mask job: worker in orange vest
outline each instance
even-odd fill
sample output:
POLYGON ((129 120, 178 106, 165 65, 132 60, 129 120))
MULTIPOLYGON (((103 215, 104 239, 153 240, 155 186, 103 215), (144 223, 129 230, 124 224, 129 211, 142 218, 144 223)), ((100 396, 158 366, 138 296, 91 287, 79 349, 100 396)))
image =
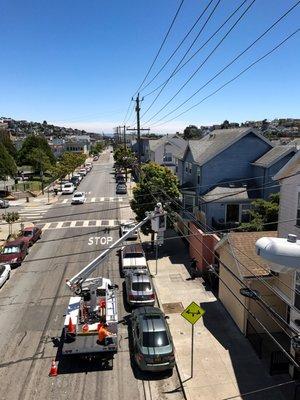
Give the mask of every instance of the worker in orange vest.
POLYGON ((110 335, 110 333, 107 328, 107 324, 99 324, 98 333, 98 338, 100 343, 102 343, 108 335, 109 337, 110 335))

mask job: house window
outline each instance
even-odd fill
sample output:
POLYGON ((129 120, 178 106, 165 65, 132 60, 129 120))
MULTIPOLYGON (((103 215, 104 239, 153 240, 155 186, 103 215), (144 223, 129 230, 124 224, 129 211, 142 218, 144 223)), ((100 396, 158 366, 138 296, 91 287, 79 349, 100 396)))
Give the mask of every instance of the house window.
POLYGON ((193 164, 189 163, 189 172, 191 175, 192 171, 192 165, 193 164))
POLYGON ((239 222, 239 204, 227 204, 226 209, 226 222, 239 222))
POLYGON ((296 224, 299 228, 300 226, 300 192, 298 192, 298 196, 297 209, 297 219, 296 224))
POLYGON ((197 183, 199 186, 201 179, 201 168, 199 167, 197 167, 197 183))
POLYGON ((250 213, 251 205, 249 204, 241 204, 241 222, 249 222, 250 220, 250 213))
POLYGON ((189 164, 187 161, 185 164, 185 172, 187 173, 188 172, 189 164))
POLYGON ((163 158, 164 162, 172 162, 172 154, 170 153, 165 153, 165 154, 163 158))

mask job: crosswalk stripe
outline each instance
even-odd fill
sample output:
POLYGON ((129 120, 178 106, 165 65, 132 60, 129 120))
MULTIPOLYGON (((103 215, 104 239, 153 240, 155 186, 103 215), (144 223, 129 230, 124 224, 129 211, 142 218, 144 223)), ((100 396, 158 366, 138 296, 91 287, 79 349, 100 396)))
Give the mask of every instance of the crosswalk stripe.
POLYGON ((102 197, 101 196, 100 201, 104 201, 104 197, 102 197))
POLYGON ((83 225, 81 226, 85 227, 88 227, 89 226, 89 222, 91 221, 85 220, 87 221, 83 221, 83 225))
POLYGON ((91 200, 92 203, 96 201, 96 198, 94 196, 91 200))
POLYGON ((48 229, 50 227, 51 223, 46 223, 43 227, 43 229, 48 229))
POLYGON ((76 222, 78 221, 72 221, 70 225, 70 227, 76 227, 76 222))
POLYGON ((56 228, 58 229, 62 227, 64 222, 58 222, 56 228))
POLYGON ((59 221, 48 223, 47 223, 43 226, 41 225, 42 229, 45 230, 65 229, 74 228, 92 228, 99 227, 106 228, 104 227, 111 228, 118 226, 121 223, 125 222, 125 220, 117 221, 119 220, 77 220, 75 221, 59 221), (63 226, 64 224, 65 223, 71 224, 68 226, 63 226), (81 225, 76 225, 79 224, 81 225))
POLYGON ((70 200, 68 199, 64 199, 62 202, 62 204, 64 204, 68 202, 70 200))

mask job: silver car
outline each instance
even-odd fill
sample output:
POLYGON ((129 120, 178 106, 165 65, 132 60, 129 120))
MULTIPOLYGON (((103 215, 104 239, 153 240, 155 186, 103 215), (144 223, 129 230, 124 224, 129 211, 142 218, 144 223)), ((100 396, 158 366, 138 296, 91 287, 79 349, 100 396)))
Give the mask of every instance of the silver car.
POLYGON ((134 310, 131 316, 131 321, 133 344, 133 356, 139 368, 143 371, 164 371, 173 369, 175 364, 174 347, 170 331, 163 312, 159 308, 153 307, 142 307, 134 310))
POLYGON ((0 199, 0 208, 7 208, 9 207, 9 203, 8 201, 4 199, 0 199))
POLYGON ((126 291, 127 301, 129 305, 134 306, 153 306, 155 302, 155 293, 151 276, 147 272, 143 271, 135 271, 137 272, 128 273, 125 278, 126 291))

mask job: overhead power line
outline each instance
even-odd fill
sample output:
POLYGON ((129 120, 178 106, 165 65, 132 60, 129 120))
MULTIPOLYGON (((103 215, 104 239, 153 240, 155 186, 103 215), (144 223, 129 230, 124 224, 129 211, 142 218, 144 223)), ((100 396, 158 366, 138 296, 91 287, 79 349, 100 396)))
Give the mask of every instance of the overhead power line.
MULTIPOLYGON (((248 0, 244 0, 226 19, 217 29, 203 44, 203 45, 194 52, 182 65, 177 68, 176 69, 170 78, 174 76, 183 68, 208 44, 211 40, 227 23, 240 9, 248 0)), ((145 98, 150 95, 152 94, 162 87, 166 82, 165 80, 163 83, 158 86, 154 89, 144 95, 145 98)))
MULTIPOLYGON (((194 29, 204 14, 206 10, 212 2, 214 0, 211 0, 208 5, 201 13, 192 26, 186 34, 179 44, 172 53, 167 60, 155 75, 147 84, 143 86, 140 90, 141 91, 145 90, 156 78, 163 70, 177 52, 188 37, 194 29)), ((245 2, 249 0, 244 0, 244 2, 245 2)))
MULTIPOLYGON (((218 0, 217 2, 208 16, 198 33, 189 47, 171 74, 162 87, 159 92, 143 114, 142 113, 142 117, 150 110, 164 89, 172 77, 177 68, 179 67, 184 60, 187 55, 192 47, 193 47, 196 41, 213 15, 219 5, 221 1, 222 0, 218 0)), ((212 1, 209 3, 204 11, 205 12, 206 10, 212 2, 212 1)))
POLYGON ((155 123, 152 127, 162 126, 176 119, 182 115, 188 112, 202 103, 209 98, 215 95, 225 87, 236 80, 245 73, 252 68, 257 64, 274 52, 299 32, 300 28, 298 28, 279 43, 269 51, 262 56, 257 59, 245 68, 239 73, 219 87, 211 93, 198 102, 187 109, 178 114, 174 117, 162 123, 158 122, 162 121, 171 114, 177 110, 181 107, 181 105, 177 107, 157 121, 155 123))
POLYGON ((160 46, 155 57, 148 70, 143 80, 136 91, 135 92, 133 96, 135 96, 140 90, 142 86, 146 80, 150 73, 162 49, 167 39, 174 24, 183 5, 185 0, 181 0, 181 1, 177 10, 168 29, 160 46))
MULTIPOLYGON (((204 60, 197 68, 189 77, 185 82, 177 91, 171 98, 171 99, 166 102, 163 107, 160 108, 153 116, 148 119, 145 123, 147 123, 152 120, 166 108, 177 96, 186 86, 206 63, 210 58, 217 50, 228 36, 244 17, 251 7, 252 7, 256 0, 252 0, 252 1, 248 6, 229 29, 213 49, 204 60)), ((152 106, 157 99, 164 88, 164 86, 150 105, 152 106)), ((147 111, 151 108, 151 107, 148 107, 147 111)))

